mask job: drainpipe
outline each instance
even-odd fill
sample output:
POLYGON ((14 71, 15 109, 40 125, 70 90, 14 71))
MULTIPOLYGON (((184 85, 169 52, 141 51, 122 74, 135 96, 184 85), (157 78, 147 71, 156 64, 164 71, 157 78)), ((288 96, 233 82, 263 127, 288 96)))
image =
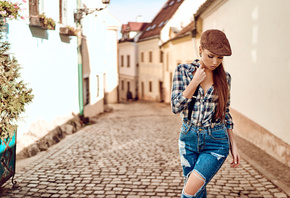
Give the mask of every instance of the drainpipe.
MULTIPOLYGON (((81 52, 82 46, 81 47, 82 41, 82 26, 81 21, 80 19, 78 23, 77 21, 77 28, 81 30, 77 36, 77 46, 78 64, 78 90, 79 108, 79 113, 82 117, 84 113, 83 90, 83 74, 82 57, 82 50, 81 52)), ((77 0, 77 8, 80 9, 81 7, 81 0, 77 0)))

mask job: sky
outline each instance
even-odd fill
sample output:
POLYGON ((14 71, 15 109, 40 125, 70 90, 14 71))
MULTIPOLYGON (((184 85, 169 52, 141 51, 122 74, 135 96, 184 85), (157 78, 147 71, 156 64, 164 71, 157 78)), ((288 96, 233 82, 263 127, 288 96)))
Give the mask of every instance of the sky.
POLYGON ((111 0, 109 6, 108 4, 108 9, 109 13, 115 17, 117 19, 123 24, 127 24, 128 22, 132 22, 136 21, 137 15, 141 15, 143 19, 142 21, 145 22, 151 22, 167 1, 168 0, 111 0))

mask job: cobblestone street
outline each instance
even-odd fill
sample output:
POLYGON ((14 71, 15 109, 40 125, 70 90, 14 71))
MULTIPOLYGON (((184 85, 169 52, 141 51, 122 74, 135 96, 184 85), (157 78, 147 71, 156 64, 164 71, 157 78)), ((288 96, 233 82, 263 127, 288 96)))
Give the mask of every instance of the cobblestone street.
MULTIPOLYGON (((96 123, 88 126, 74 134, 68 136, 32 163, 18 171, 15 176, 18 186, 13 188, 10 180, 3 186, 0 192, 0 197, 4 198, 33 197, 79 197, 138 198, 163 198, 167 197, 174 198, 179 197, 183 186, 182 172, 179 159, 178 142, 181 120, 179 116, 172 113, 169 105, 158 103, 135 102, 131 103, 110 105, 114 110, 110 113, 106 113, 96 118, 96 123)), ((230 168, 231 160, 229 156, 226 162, 218 173, 208 185, 208 197, 228 197, 283 198, 288 196, 269 180, 258 172, 249 164, 243 160, 238 168, 234 169, 230 168)))

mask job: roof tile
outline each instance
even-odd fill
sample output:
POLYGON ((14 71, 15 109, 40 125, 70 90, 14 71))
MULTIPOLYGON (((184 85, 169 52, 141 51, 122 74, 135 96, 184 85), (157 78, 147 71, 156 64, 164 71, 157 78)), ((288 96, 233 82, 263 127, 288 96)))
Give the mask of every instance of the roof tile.
POLYGON ((151 37, 160 35, 160 33, 165 24, 166 24, 176 11, 182 3, 185 0, 168 0, 163 7, 155 17, 152 22, 147 25, 144 29, 144 31, 141 36, 140 35, 139 41, 145 40, 151 37))

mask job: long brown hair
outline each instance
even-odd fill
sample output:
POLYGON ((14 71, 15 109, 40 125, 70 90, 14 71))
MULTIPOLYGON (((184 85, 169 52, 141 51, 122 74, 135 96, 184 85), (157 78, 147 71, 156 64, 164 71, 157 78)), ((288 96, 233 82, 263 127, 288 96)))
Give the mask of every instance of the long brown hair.
POLYGON ((219 96, 218 97, 218 103, 216 109, 215 115, 215 119, 220 118, 222 119, 220 120, 224 120, 225 116, 226 109, 227 105, 229 90, 226 73, 224 69, 222 62, 213 72, 213 76, 215 95, 219 96))

